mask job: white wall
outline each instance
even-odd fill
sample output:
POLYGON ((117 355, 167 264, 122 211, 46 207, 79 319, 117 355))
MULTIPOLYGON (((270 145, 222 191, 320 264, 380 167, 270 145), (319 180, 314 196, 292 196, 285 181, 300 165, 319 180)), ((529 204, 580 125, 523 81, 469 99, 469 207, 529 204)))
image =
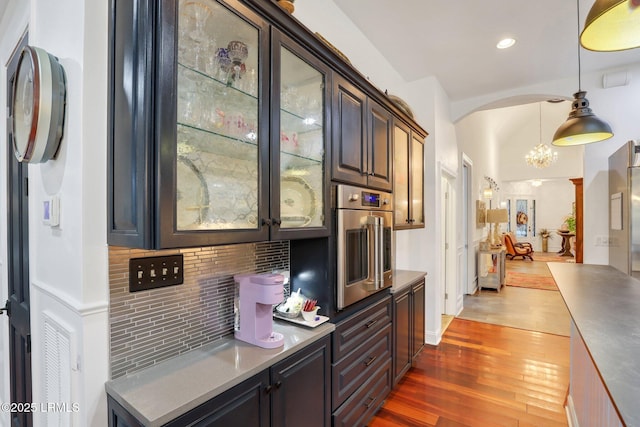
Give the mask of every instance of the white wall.
MULTIPOLYGON (((541 251, 541 240, 538 234, 541 229, 545 228, 552 233, 548 243, 548 252, 557 252, 561 247, 561 237, 556 234, 556 230, 560 228, 566 216, 570 215, 572 208, 572 204, 575 198, 575 185, 567 178, 545 180, 539 187, 532 186, 530 181, 516 181, 503 183, 504 199, 511 199, 513 208, 516 198, 524 198, 536 200, 536 237, 518 238, 519 240, 532 242, 535 251, 541 251)), ((515 221, 512 217, 512 230, 515 230, 515 221)), ((502 224, 502 230, 506 230, 506 224, 502 224)))
MULTIPOLYGON (((30 254, 33 402, 46 402, 45 382, 46 373, 43 340, 44 314, 55 319, 68 330, 71 340, 71 363, 72 401, 79 404, 80 412, 73 414, 73 425, 104 425, 106 418, 106 397, 103 384, 108 378, 108 288, 106 232, 106 138, 107 2, 95 2, 87 0, 31 0, 31 2, 11 2, 4 19, 0 36, 1 55, 5 64, 27 22, 22 17, 26 9, 30 34, 29 44, 43 48, 58 57, 66 72, 67 92, 64 136, 57 159, 44 164, 29 166, 30 254), (53 195, 60 197, 61 207, 60 227, 55 228, 46 227, 39 219, 42 202, 53 195)), ((34 425, 45 425, 47 414, 35 413, 34 425)), ((6 360, 3 356, 4 371, 2 376, 6 391, 6 360)), ((6 186, 2 186, 2 204, 6 206, 6 186)), ((0 134, 5 135, 5 120, 0 122, 0 134)), ((0 91, 3 101, 6 97, 4 82, 0 91)), ((0 226, 6 236, 6 216, 0 226)), ((6 342, 6 327, 2 327, 2 342, 6 342)), ((6 264, 6 252, 1 261, 6 264)), ((2 278, 6 281, 6 268, 2 278)))

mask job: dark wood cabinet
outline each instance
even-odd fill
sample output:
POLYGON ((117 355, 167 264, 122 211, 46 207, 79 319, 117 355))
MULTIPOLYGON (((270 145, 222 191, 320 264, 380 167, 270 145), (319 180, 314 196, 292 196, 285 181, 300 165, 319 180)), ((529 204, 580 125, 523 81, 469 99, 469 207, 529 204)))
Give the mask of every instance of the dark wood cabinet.
POLYGON ((398 293, 393 295, 393 302, 394 316, 393 318, 394 332, 393 346, 394 350, 393 361, 394 387, 411 366, 413 353, 412 351, 413 343, 413 338, 411 333, 412 315, 412 309, 411 286, 398 293))
MULTIPOLYGON (((206 426, 217 427, 295 427, 303 425, 313 427, 329 427, 331 423, 331 382, 330 378, 331 364, 331 341, 328 335, 292 355, 216 397, 165 424, 166 427, 206 426)), ((143 425, 135 417, 109 396, 108 399, 109 427, 138 427, 143 425)))
POLYGON ((404 229, 421 228, 425 227, 424 214, 424 136, 403 122, 396 120, 394 124, 394 157, 394 229, 404 229))
POLYGON ((425 344, 425 285, 425 281, 423 280, 412 286, 413 312, 413 330, 411 335, 413 340, 412 353, 412 358, 415 359, 423 348, 425 344))
POLYGON ((205 7, 189 2, 142 0, 111 0, 110 28, 109 111, 108 243, 114 245, 148 248, 167 248, 329 236, 330 231, 328 163, 325 158, 329 151, 331 96, 331 69, 324 61, 272 24, 273 14, 279 12, 277 5, 260 5, 236 0, 212 1, 205 7))
POLYGON ((422 349, 424 345, 425 337, 425 282, 424 279, 408 286, 399 292, 393 294, 393 332, 394 336, 393 341, 393 385, 395 386, 411 367, 414 360, 422 349))
POLYGON ((320 427, 329 427, 331 423, 331 357, 329 336, 322 340, 302 350, 295 355, 271 367, 270 372, 272 390, 271 391, 271 426, 278 427, 295 427, 299 426, 320 427))
POLYGON ((333 115, 332 170, 332 180, 383 190, 391 191, 392 187, 392 114, 380 104, 360 90, 344 78, 334 74, 333 115))
POLYGON ((391 297, 388 296, 338 323, 333 334, 332 381, 332 406, 334 426, 364 426, 381 406, 391 389, 392 379, 392 328, 391 324, 392 314, 391 297))

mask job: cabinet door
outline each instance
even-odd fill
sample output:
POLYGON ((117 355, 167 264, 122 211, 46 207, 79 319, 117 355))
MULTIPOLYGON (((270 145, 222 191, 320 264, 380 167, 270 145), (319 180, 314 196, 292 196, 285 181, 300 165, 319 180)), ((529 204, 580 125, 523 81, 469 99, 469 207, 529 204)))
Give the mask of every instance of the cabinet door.
POLYGON ((425 342, 425 282, 423 279, 420 283, 413 285, 412 293, 413 315, 413 343, 412 347, 413 351, 412 357, 415 358, 419 353, 423 347, 425 342))
POLYGON ((331 422, 330 415, 330 391, 331 387, 330 370, 330 342, 328 336, 279 363, 275 364, 271 369, 271 381, 272 389, 271 393, 272 405, 271 425, 275 427, 296 427, 300 426, 319 427, 329 427, 331 422))
POLYGON ((268 92, 268 26, 264 20, 235 1, 224 3, 213 0, 191 1, 163 0, 160 15, 160 37, 157 93, 158 147, 159 164, 158 177, 158 247, 216 244, 268 239, 269 228, 265 222, 269 219, 268 204, 268 92))
POLYGON ((423 141, 413 134, 411 142, 411 166, 410 170, 411 176, 410 184, 411 192, 411 223, 412 227, 417 228, 424 227, 424 148, 423 141))
POLYGON ((371 99, 368 99, 367 104, 368 117, 367 118, 368 129, 367 160, 367 166, 365 172, 368 176, 368 186, 374 188, 387 191, 392 191, 392 115, 383 107, 371 99))
POLYGON ((329 130, 329 109, 326 101, 330 99, 330 70, 322 63, 280 32, 273 30, 273 75, 272 92, 280 95, 273 98, 272 119, 273 127, 271 137, 272 154, 271 158, 272 178, 271 206, 272 216, 272 238, 283 239, 316 237, 329 235, 328 177, 325 159, 329 130))
POLYGON ((393 191, 394 197, 394 229, 408 228, 410 224, 409 185, 409 175, 410 165, 409 160, 410 138, 410 132, 409 128, 396 122, 394 129, 394 139, 393 143, 394 149, 394 156, 393 160, 395 164, 394 171, 394 187, 393 191))
POLYGON ((366 170, 368 161, 367 157, 366 112, 366 95, 339 75, 334 74, 333 112, 332 167, 332 179, 362 186, 367 184, 366 170))
POLYGON ((393 374, 393 382, 395 386, 410 367, 413 355, 412 350, 413 339, 410 334, 412 322, 411 315, 411 288, 394 296, 394 349, 393 374))
POLYGON ((268 371, 266 370, 231 389, 166 424, 165 427, 205 426, 210 427, 227 427, 231 426, 254 427, 269 427, 269 396, 266 390, 268 382, 268 371))

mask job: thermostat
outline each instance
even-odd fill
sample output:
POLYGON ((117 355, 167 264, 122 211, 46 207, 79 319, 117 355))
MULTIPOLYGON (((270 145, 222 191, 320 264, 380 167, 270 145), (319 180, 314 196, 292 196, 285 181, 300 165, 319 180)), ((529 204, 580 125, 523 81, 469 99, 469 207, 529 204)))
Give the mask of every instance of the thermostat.
POLYGON ((59 226, 60 210, 60 201, 58 196, 54 196, 50 198, 43 201, 43 208, 42 213, 43 223, 52 227, 56 227, 59 226))

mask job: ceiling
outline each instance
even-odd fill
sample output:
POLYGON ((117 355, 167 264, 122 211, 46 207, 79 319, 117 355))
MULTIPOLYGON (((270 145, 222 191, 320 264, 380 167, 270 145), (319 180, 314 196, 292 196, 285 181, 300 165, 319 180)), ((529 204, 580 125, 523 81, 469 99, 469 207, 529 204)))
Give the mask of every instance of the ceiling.
POLYGON ((9 0, 0 0, 0 21, 1 21, 8 4, 9 0))
MULTIPOLYGON (((407 82, 435 75, 452 102, 505 90, 575 76, 577 89, 578 61, 577 57, 578 21, 575 0, 401 0, 334 0, 337 5, 378 49, 407 82), (498 40, 508 36, 518 40, 510 49, 499 50, 495 47, 498 40)), ((640 63, 640 48, 622 52, 592 52, 580 49, 582 73, 621 67, 631 63, 640 63)), ((580 27, 584 26, 584 19, 595 0, 580 0, 580 27)))

